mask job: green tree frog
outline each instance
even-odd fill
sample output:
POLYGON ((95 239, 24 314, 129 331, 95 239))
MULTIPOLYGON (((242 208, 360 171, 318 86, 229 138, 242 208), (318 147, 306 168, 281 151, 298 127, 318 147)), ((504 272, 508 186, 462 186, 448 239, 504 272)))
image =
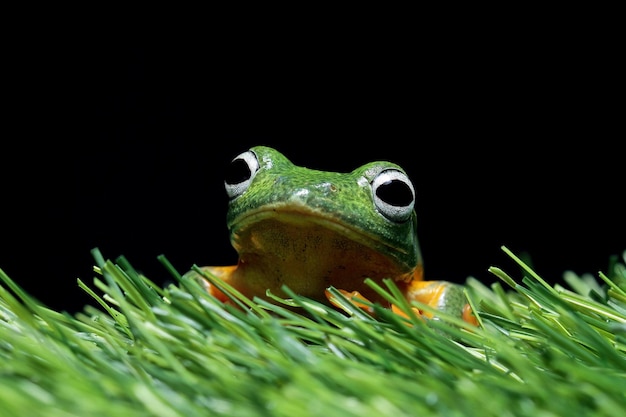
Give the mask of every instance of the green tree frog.
MULTIPOLYGON (((357 300, 362 299, 392 307, 363 281, 368 277, 378 282, 385 278, 392 278, 409 301, 416 300, 442 311, 463 317, 466 321, 474 323, 461 286, 445 281, 424 281, 422 262, 416 231, 415 196, 414 188, 403 168, 389 162, 374 162, 366 164, 348 173, 327 172, 296 166, 281 153, 269 147, 257 146, 233 158, 224 181, 229 200, 227 222, 232 244, 239 256, 237 266, 210 266, 202 268, 234 287, 246 296, 266 298, 267 289, 273 294, 284 295, 281 288, 285 285, 296 293, 326 303, 336 304, 327 289, 332 285, 365 309, 357 300)), ((203 280, 208 292, 227 303, 229 299, 215 287, 203 280)))

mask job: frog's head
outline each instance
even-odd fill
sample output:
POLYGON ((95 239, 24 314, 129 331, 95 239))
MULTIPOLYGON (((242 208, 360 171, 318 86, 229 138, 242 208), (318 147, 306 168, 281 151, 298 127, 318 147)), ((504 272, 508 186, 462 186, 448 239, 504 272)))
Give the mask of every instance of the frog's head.
MULTIPOLYGON (((416 233, 415 195, 413 185, 402 168, 390 162, 373 162, 362 166, 349 173, 324 172, 294 165, 283 155, 272 148, 257 146, 234 157, 224 183, 230 200, 227 221, 233 245, 245 262, 271 257, 275 263, 291 262, 298 265, 291 269, 317 268, 323 276, 330 269, 355 270, 366 264, 370 265, 360 272, 364 275, 387 274, 398 279, 422 266, 416 233)), ((325 277, 326 283, 335 281, 325 277)))

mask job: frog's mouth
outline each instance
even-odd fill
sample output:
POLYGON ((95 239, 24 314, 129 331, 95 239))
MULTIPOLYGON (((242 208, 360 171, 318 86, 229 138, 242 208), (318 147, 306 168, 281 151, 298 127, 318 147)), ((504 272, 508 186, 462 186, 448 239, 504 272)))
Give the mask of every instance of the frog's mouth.
MULTIPOLYGON (((298 205, 283 203, 268 205, 261 208, 249 211, 233 221, 231 230, 234 244, 236 241, 236 237, 252 229, 260 229, 255 234, 261 233, 269 224, 282 224, 281 231, 286 232, 285 227, 293 228, 296 233, 302 232, 312 227, 317 226, 325 229, 343 239, 348 239, 397 259, 398 264, 404 263, 399 258, 406 257, 408 253, 406 249, 390 244, 373 233, 368 233, 356 227, 351 226, 341 219, 319 210, 303 205, 298 205)), ((288 233, 296 240, 300 240, 302 235, 288 233)))
MULTIPOLYGON (((250 211, 236 219, 231 230, 231 240, 240 257, 239 268, 247 268, 247 276, 273 281, 272 287, 278 288, 284 284, 300 294, 317 298, 329 286, 350 290, 362 289, 364 278, 379 280, 390 278, 400 281, 408 281, 414 277, 415 265, 408 265, 401 260, 407 256, 403 249, 395 247, 377 237, 345 224, 339 219, 306 206, 297 206, 286 204, 277 204, 250 211)), ((376 299, 376 294, 368 294, 376 299)))

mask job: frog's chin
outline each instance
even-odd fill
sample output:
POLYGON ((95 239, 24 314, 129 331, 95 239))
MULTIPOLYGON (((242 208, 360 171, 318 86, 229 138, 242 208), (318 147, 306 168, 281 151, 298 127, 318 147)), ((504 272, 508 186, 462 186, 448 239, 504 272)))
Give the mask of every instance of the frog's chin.
POLYGON ((407 265, 401 256, 396 256, 396 249, 388 247, 378 239, 310 209, 288 206, 274 206, 253 211, 238 219, 231 231, 231 242, 239 254, 239 261, 230 282, 248 294, 262 295, 268 290, 274 294, 282 295, 283 286, 287 286, 295 293, 324 302, 324 291, 331 286, 350 291, 359 290, 364 297, 375 302, 386 302, 381 296, 363 283, 366 277, 380 283, 385 278, 395 279, 400 286, 413 279, 421 279, 421 265, 407 265))
POLYGON ((405 264, 399 249, 390 246, 376 237, 342 223, 338 220, 306 207, 285 206, 258 209, 250 212, 238 219, 235 226, 231 229, 231 240, 240 257, 240 267, 249 278, 257 277, 272 277, 277 289, 282 285, 286 285, 298 293, 305 295, 316 296, 329 286, 346 289, 362 288, 364 278, 377 279, 390 278, 400 281, 411 280, 414 276, 415 266, 405 264))

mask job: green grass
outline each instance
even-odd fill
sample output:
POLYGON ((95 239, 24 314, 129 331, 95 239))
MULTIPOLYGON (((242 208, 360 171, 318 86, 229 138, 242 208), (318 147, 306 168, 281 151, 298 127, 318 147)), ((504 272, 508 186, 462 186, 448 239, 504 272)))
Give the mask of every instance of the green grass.
MULTIPOLYGON (((0 269, 0 373, 0 416, 325 416, 547 416, 592 415, 617 417, 626 411, 626 266, 615 257, 608 270, 594 278, 566 273, 567 288, 549 285, 505 247, 520 266, 520 277, 512 277, 500 269, 491 268, 495 283, 489 287, 469 277, 467 284, 468 294, 482 327, 470 329, 453 318, 423 321, 413 317, 407 320, 380 308, 375 319, 347 306, 345 311, 331 309, 294 295, 290 302, 296 309, 246 299, 225 288, 243 308, 226 307, 209 296, 191 279, 181 277, 162 256, 164 279, 171 275, 176 283, 163 288, 137 273, 126 259, 106 260, 95 250, 97 278, 89 285, 78 283, 94 297, 94 305, 75 315, 51 310, 29 296, 0 269)), ((394 300, 397 289, 391 284, 378 290, 394 300)))

